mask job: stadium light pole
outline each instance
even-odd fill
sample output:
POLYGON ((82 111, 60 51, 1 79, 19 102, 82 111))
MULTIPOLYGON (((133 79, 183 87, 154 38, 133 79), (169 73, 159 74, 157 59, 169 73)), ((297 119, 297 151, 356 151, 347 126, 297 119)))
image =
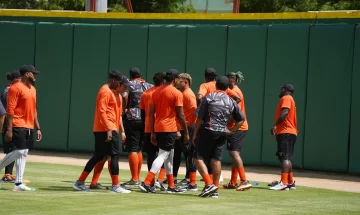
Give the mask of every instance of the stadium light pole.
POLYGON ((85 9, 86 11, 99 12, 107 12, 108 7, 107 9, 108 0, 86 0, 85 9))

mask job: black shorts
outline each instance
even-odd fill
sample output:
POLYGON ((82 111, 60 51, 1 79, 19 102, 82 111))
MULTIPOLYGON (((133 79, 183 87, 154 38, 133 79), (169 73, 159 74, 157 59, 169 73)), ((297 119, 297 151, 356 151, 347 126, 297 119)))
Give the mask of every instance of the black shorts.
POLYGON ((280 135, 276 135, 277 145, 277 150, 276 154, 278 157, 280 161, 285 160, 291 160, 293 155, 295 143, 296 143, 297 136, 293 134, 278 134, 280 135))
POLYGON ((230 151, 236 151, 241 152, 242 147, 244 142, 244 138, 246 135, 247 131, 245 131, 239 130, 228 136, 227 141, 227 149, 230 151))
POLYGON ((112 140, 109 142, 105 142, 105 141, 107 138, 107 132, 92 132, 94 133, 95 141, 95 145, 94 154, 97 155, 104 156, 108 156, 115 155, 120 153, 120 142, 119 135, 117 132, 113 131, 112 134, 112 140))
POLYGON ((159 147, 158 146, 151 143, 151 134, 149 133, 145 133, 144 136, 144 143, 143 152, 150 153, 152 153, 153 154, 158 152, 159 151, 159 147))
POLYGON ((181 135, 181 138, 177 139, 179 140, 176 140, 175 144, 179 144, 181 148, 182 152, 187 152, 191 151, 191 149, 193 145, 191 142, 193 135, 194 131, 194 127, 196 126, 192 125, 188 127, 189 141, 186 143, 184 143, 184 131, 180 131, 181 135))
MULTIPOLYGON (((5 143, 5 141, 4 140, 5 145, 7 144, 11 149, 11 146, 13 150, 18 149, 16 150, 28 149, 32 149, 34 144, 34 140, 33 129, 16 127, 17 128, 13 128, 13 134, 12 141, 9 143, 5 143)), ((4 150, 5 152, 5 147, 4 150)))
POLYGON ((209 162, 211 158, 212 159, 220 161, 222 160, 222 155, 224 146, 226 143, 228 134, 224 132, 220 132, 212 131, 204 128, 200 128, 200 133, 196 141, 195 146, 195 151, 193 155, 193 158, 200 160, 204 160, 205 162, 209 162))
POLYGON ((129 120, 125 118, 127 117, 123 117, 124 128, 126 137, 125 145, 127 146, 122 150, 125 152, 138 152, 142 151, 143 147, 144 131, 144 124, 142 121, 138 120, 129 120))
POLYGON ((159 149, 161 149, 165 151, 169 151, 172 149, 174 149, 174 145, 176 140, 176 132, 156 132, 156 140, 159 147, 159 149))
POLYGON ((5 133, 2 133, 3 149, 4 153, 7 154, 13 151, 14 150, 14 146, 13 143, 9 142, 11 143, 5 142, 5 133))

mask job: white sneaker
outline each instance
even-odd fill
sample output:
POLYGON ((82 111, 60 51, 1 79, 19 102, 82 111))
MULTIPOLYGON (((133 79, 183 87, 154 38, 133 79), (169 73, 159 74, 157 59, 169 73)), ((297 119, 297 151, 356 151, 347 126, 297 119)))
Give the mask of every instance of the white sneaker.
POLYGON ((31 188, 25 185, 25 184, 22 184, 18 185, 14 185, 13 191, 17 192, 18 191, 35 191, 35 188, 31 188))
POLYGON ((131 191, 126 189, 123 187, 121 186, 123 185, 119 185, 115 186, 112 186, 111 192, 119 193, 123 193, 126 194, 131 193, 131 191))
POLYGON ((269 188, 271 190, 278 190, 276 191, 285 190, 289 190, 289 189, 287 185, 283 185, 283 183, 281 182, 276 185, 269 188))
POLYGON ((221 174, 219 179, 219 183, 222 183, 224 180, 222 174, 221 174))

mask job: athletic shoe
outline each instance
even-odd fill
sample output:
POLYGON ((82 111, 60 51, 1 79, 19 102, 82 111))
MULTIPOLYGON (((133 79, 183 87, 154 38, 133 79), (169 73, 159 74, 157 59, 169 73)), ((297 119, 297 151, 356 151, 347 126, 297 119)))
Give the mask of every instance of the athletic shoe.
POLYGON ((132 190, 132 187, 128 185, 125 185, 124 183, 119 185, 123 186, 122 187, 128 190, 132 190))
POLYGON ((253 186, 247 181, 241 181, 239 185, 236 189, 238 191, 243 191, 251 188, 253 186))
POLYGON ((150 185, 150 189, 152 193, 156 193, 156 189, 155 185, 150 185))
POLYGON ((271 183, 267 185, 271 187, 274 186, 275 186, 281 182, 279 181, 275 181, 277 180, 274 181, 271 183))
POLYGON ((289 189, 287 185, 283 185, 283 183, 281 182, 276 185, 269 188, 271 190, 275 190, 279 191, 284 190, 289 190, 289 189))
POLYGON ((174 188, 168 187, 166 192, 169 193, 184 193, 186 189, 179 187, 175 186, 174 188))
POLYGON ((16 180, 16 176, 14 175, 10 175, 13 180, 15 181, 16 180))
POLYGON ((140 182, 139 180, 137 181, 136 181, 132 179, 129 181, 122 184, 124 185, 135 186, 139 186, 140 182))
POLYGON ((28 187, 24 184, 19 184, 21 185, 14 185, 13 191, 17 192, 18 191, 35 191, 35 188, 32 188, 28 187))
POLYGON ((198 196, 201 197, 206 197, 215 192, 218 190, 218 186, 217 188, 213 183, 212 185, 208 185, 204 187, 202 191, 198 196))
POLYGON ((190 182, 186 179, 181 180, 179 183, 176 184, 181 185, 186 185, 190 182))
POLYGON ((223 189, 235 189, 239 186, 237 184, 233 185, 230 180, 227 184, 223 185, 223 189))
POLYGON ((109 188, 107 186, 103 186, 99 183, 95 183, 97 184, 95 185, 90 184, 89 189, 96 189, 105 190, 109 188))
POLYGON ((292 190, 296 190, 295 181, 291 184, 290 185, 289 183, 287 187, 292 190))
POLYGON ((139 188, 143 191, 147 193, 153 193, 153 189, 152 191, 151 186, 147 185, 143 182, 139 185, 139 188))
POLYGON ((162 182, 156 181, 155 184, 156 187, 158 188, 162 191, 166 191, 167 188, 165 186, 162 182))
POLYGON ((209 198, 219 198, 219 193, 217 192, 215 192, 211 194, 210 193, 209 198))
POLYGON ((16 180, 12 178, 11 175, 7 174, 6 175, 5 174, 1 180, 2 182, 7 183, 14 183, 15 181, 16 180))
POLYGON ((131 193, 131 191, 126 189, 121 185, 113 185, 111 191, 112 192, 118 193, 122 193, 126 194, 131 193))
POLYGON ((188 192, 189 191, 198 191, 198 189, 197 184, 193 185, 188 182, 187 186, 186 184, 185 186, 188 192))
POLYGON ((86 188, 85 184, 84 182, 76 181, 77 182, 73 185, 73 189, 77 190, 78 191, 90 192, 90 190, 86 188))

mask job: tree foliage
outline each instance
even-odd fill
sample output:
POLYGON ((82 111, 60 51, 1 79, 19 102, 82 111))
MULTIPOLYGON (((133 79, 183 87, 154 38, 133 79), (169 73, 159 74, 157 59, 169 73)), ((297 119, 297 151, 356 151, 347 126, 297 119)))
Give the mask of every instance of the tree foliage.
MULTIPOLYGON (((262 13, 285 12, 301 12, 312 11, 335 10, 360 10, 360 0, 240 0, 240 13, 262 13)), ((81 11, 85 10, 85 0, 0 0, 0 8, 13 9, 31 9, 54 10, 70 10, 81 11)), ((133 11, 139 13, 196 13, 196 11, 192 5, 188 5, 186 0, 132 0, 133 11)), ((124 5, 124 0, 108 0, 108 4, 109 12, 125 12, 127 11, 124 5)))

